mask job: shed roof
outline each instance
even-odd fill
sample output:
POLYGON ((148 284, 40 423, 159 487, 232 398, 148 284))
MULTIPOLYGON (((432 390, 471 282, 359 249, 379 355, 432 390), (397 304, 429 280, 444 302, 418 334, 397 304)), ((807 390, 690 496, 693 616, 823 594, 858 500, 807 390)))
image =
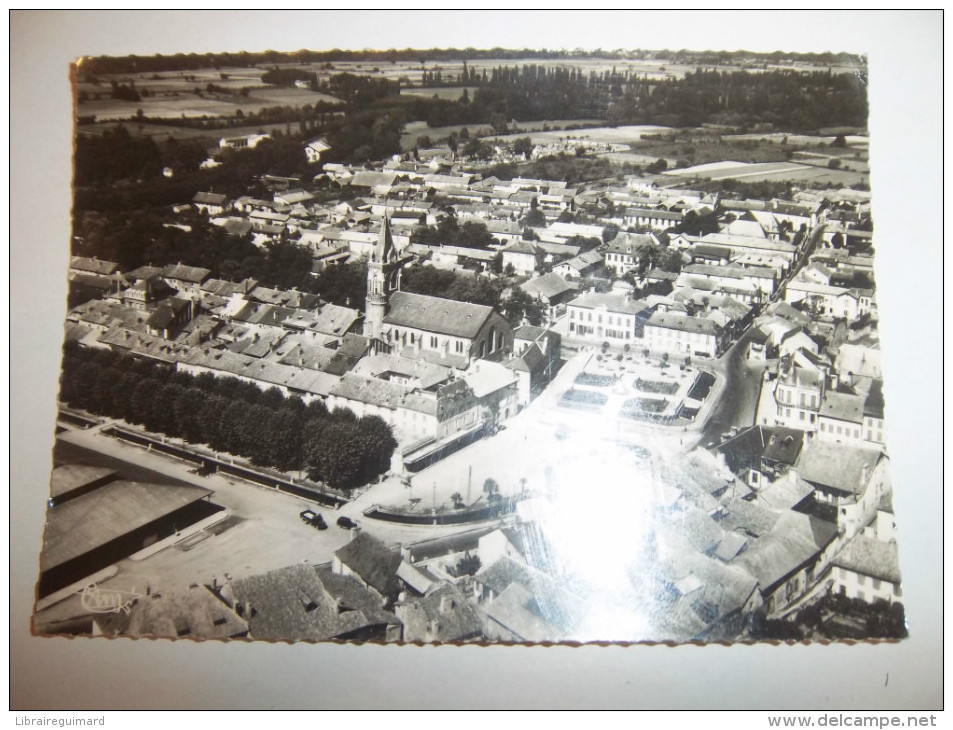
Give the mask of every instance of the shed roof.
POLYGON ((100 547, 121 536, 153 522, 212 494, 211 490, 187 485, 150 483, 126 480, 115 480, 85 494, 51 508, 48 513, 41 564, 44 571, 60 565, 100 547))

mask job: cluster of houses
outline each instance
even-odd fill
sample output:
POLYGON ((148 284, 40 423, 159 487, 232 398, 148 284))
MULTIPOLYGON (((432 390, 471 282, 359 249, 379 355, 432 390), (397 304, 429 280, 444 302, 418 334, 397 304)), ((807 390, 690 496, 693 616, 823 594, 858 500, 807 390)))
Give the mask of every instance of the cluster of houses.
MULTIPOLYGON (((611 639, 641 641, 731 640, 757 635, 759 620, 785 617, 817 596, 833 592, 870 602, 902 600, 887 457, 880 448, 838 445, 811 438, 804 430, 757 425, 743 430, 711 451, 700 448, 659 466, 659 484, 629 555, 629 584, 616 586, 614 595, 627 598, 611 639)), ((554 576, 548 533, 529 499, 506 525, 485 525, 447 537, 390 547, 359 527, 326 565, 297 564, 265 573, 141 597, 124 615, 94 616, 93 633, 214 638, 246 637, 270 640, 336 640, 425 643, 505 641, 535 643, 608 638, 593 625, 594 600, 583 575, 568 581, 564 566, 554 576)))
MULTIPOLYGON (((208 270, 176 264, 121 272, 110 262, 74 256, 69 273, 72 287, 92 293, 68 315, 68 338, 165 362, 187 372, 231 376, 363 415, 378 415, 393 428, 405 467, 516 413, 543 389, 559 368, 562 345, 636 349, 655 356, 716 358, 742 336, 748 360, 766 362, 754 423, 708 451, 696 449, 677 468, 692 470, 691 478, 672 474, 651 548, 658 570, 638 589, 667 606, 657 638, 734 638, 742 633, 755 615, 784 616, 824 589, 863 599, 897 600, 900 594, 891 505, 870 232, 861 228, 866 201, 838 207, 808 191, 789 201, 729 200, 635 176, 575 189, 553 180, 483 178, 462 168, 448 149, 420 150, 417 159, 393 159, 373 169, 326 163, 313 184, 359 189, 364 197, 319 203, 317 194, 286 180, 270 201, 200 192, 191 204, 234 235, 252 235, 260 244, 281 236, 311 250, 315 275, 336 262, 362 259, 368 267, 364 310, 324 302, 317 295, 212 279, 208 270), (494 308, 400 291, 402 270, 415 261, 477 277, 503 269, 544 311, 543 326, 511 326, 494 308), (446 216, 483 223, 494 242, 487 248, 410 243, 414 227, 438 224, 446 216), (719 230, 701 235, 678 232, 689 217, 716 216, 719 230), (662 249, 678 258, 677 272, 657 268, 646 253, 662 249), (546 219, 527 236, 524 218, 534 210, 546 219), (831 230, 854 244, 837 246, 831 230)), ((360 533, 325 567, 298 566, 202 589, 195 594, 231 610, 226 630, 259 638, 353 638, 391 641, 552 640, 576 636, 586 604, 534 563, 523 547, 533 520, 517 520, 515 527, 478 534, 464 552, 391 549, 360 533)), ((308 145, 316 162, 328 146, 318 139, 308 145)))

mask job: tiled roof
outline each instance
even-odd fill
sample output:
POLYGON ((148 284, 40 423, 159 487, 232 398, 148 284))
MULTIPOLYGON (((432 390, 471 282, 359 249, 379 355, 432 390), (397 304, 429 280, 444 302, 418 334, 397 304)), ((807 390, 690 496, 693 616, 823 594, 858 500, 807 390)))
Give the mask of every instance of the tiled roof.
POLYGON ((187 266, 180 264, 172 264, 165 267, 162 271, 162 275, 168 278, 180 280, 192 283, 200 283, 206 279, 210 274, 210 270, 204 268, 187 266))
POLYGON ((248 624, 204 586, 195 585, 185 591, 156 593, 138 598, 128 614, 123 612, 96 616, 97 623, 105 635, 123 635, 137 637, 213 639, 226 639, 245 635, 248 630, 248 624))
POLYGON ((874 468, 884 456, 880 449, 828 442, 814 438, 803 449, 797 465, 798 472, 807 481, 818 486, 832 488, 844 492, 860 495, 866 490, 868 479, 874 468))
POLYGON ((236 610, 243 613, 249 625, 250 635, 255 639, 320 641, 336 638, 343 638, 358 631, 376 628, 382 633, 387 625, 400 623, 396 617, 381 610, 377 599, 352 578, 332 574, 325 569, 317 569, 308 565, 294 565, 263 574, 231 581, 226 588, 232 597, 236 610))
POLYGON ((467 338, 472 338, 476 336, 493 311, 492 307, 404 292, 395 292, 390 299, 390 309, 384 320, 384 324, 413 328, 435 333, 467 338))
POLYGON ((70 260, 69 268, 73 270, 96 274, 107 275, 114 273, 118 265, 114 262, 79 256, 73 256, 70 260))
POLYGON ((834 391, 828 391, 820 405, 819 416, 858 424, 862 422, 864 409, 864 400, 862 396, 834 391))
POLYGON ((382 595, 396 595, 400 588, 396 574, 401 561, 399 552, 388 549, 382 542, 365 532, 361 532, 335 553, 337 559, 360 577, 366 583, 382 595))
POLYGON ((901 579, 897 547, 897 542, 885 542, 859 535, 851 540, 833 560, 833 566, 841 567, 874 578, 899 584, 901 579))

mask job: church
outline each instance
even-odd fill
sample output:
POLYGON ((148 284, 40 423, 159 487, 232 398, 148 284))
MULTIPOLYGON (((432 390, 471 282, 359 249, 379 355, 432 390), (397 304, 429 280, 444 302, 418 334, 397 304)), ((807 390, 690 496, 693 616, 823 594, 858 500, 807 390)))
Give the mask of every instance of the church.
POLYGON ((385 218, 379 239, 368 260, 367 289, 363 335, 371 341, 378 352, 386 352, 463 369, 476 359, 500 360, 513 351, 513 331, 506 319, 496 312, 492 307, 400 291, 401 270, 409 259, 398 254, 391 235, 389 219, 385 218))

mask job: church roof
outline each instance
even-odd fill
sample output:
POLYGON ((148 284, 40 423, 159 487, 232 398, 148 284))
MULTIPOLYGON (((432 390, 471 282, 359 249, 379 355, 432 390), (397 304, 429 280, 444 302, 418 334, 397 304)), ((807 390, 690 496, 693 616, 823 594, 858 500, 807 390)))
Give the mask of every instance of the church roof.
POLYGON ((492 307, 404 292, 395 292, 390 298, 388 314, 384 318, 384 324, 407 327, 434 333, 474 339, 493 311, 492 307))

